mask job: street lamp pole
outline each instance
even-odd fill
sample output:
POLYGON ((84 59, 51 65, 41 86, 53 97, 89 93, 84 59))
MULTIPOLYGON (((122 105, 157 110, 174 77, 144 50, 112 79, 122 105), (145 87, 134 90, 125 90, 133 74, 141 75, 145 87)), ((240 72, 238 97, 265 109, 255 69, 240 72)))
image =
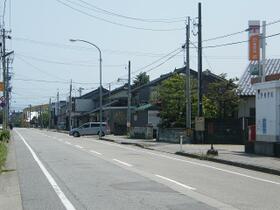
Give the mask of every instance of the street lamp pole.
POLYGON ((98 121, 100 121, 99 128, 99 139, 103 138, 102 137, 102 110, 103 112, 102 107, 103 109, 102 100, 102 93, 103 95, 102 90, 102 54, 100 48, 96 45, 88 41, 79 39, 70 39, 71 42, 75 42, 77 41, 86 43, 94 47, 98 50, 99 54, 99 61, 100 77, 100 85, 99 90, 100 88, 99 92, 100 96, 100 112, 99 116, 100 120, 98 121))

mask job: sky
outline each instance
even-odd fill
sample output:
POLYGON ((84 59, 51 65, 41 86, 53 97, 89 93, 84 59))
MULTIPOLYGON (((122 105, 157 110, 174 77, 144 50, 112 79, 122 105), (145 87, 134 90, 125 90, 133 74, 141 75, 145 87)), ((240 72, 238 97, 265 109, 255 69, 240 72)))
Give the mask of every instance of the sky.
MULTIPOLYGON (((11 30, 12 39, 7 41, 8 50, 15 50, 14 58, 11 71, 13 75, 12 80, 12 91, 11 110, 20 110, 28 106, 48 103, 50 98, 54 101, 59 90, 61 100, 65 100, 69 95, 70 80, 73 79, 73 95, 78 96, 78 88, 84 88, 83 94, 99 86, 98 50, 82 42, 70 42, 69 39, 81 39, 89 41, 97 45, 102 50, 103 72, 103 86, 107 89, 110 83, 113 88, 119 86, 118 78, 127 79, 127 62, 131 61, 132 77, 145 70, 152 80, 184 65, 184 52, 180 50, 185 41, 185 22, 187 16, 191 16, 192 24, 191 42, 195 45, 197 41, 195 22, 197 22, 198 0, 175 0, 171 1, 155 0, 143 0, 139 1, 123 0, 24 0, 7 0, 4 22, 6 30, 11 30)), ((248 20, 265 20, 269 23, 280 19, 279 11, 280 3, 276 0, 236 0, 232 1, 218 0, 202 0, 202 39, 205 40, 245 30, 248 26, 248 20)), ((229 78, 240 77, 248 64, 248 42, 230 46, 207 48, 216 45, 247 40, 248 36, 247 31, 225 38, 203 42, 203 70, 207 69, 216 74, 227 73, 229 78)), ((276 58, 280 57, 279 47, 280 35, 267 39, 267 58, 276 58)), ((197 50, 192 46, 190 64, 192 69, 197 70, 197 50)), ((267 35, 280 33, 280 23, 267 26, 267 35)), ((1 0, 1 15, 3 12, 4 0, 1 0)))

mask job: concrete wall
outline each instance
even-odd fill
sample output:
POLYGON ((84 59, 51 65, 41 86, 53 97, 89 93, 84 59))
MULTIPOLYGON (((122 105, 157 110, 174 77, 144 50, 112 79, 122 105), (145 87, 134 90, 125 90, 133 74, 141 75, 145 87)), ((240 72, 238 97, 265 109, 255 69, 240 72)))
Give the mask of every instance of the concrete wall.
POLYGON ((151 127, 132 127, 130 130, 130 138, 134 138, 149 139, 153 139, 153 128, 151 127))
POLYGON ((183 143, 190 143, 191 141, 191 139, 186 137, 185 129, 181 128, 159 128, 158 132, 158 136, 157 141, 173 143, 180 143, 180 136, 183 136, 183 143))

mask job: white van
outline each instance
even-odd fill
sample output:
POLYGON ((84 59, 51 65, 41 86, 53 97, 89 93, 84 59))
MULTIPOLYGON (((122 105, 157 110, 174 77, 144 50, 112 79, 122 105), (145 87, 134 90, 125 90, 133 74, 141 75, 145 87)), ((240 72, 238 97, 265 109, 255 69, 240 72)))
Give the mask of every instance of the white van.
MULTIPOLYGON (((74 137, 78 137, 84 135, 99 135, 99 130, 100 132, 99 125, 100 127, 100 122, 90 122, 86 123, 77 128, 73 128, 69 133, 69 135, 73 135, 74 137)), ((102 136, 103 136, 109 133, 106 122, 102 122, 102 136)))

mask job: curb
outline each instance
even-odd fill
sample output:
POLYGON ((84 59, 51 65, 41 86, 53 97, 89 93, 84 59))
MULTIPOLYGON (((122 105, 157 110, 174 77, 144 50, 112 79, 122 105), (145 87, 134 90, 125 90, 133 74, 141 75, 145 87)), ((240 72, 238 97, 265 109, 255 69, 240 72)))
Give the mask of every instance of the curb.
POLYGON ((266 173, 280 176, 280 171, 273 169, 260 166, 253 165, 244 163, 230 161, 228 160, 219 159, 207 156, 201 156, 199 155, 182 152, 176 152, 175 154, 179 155, 193 158, 203 160, 210 161, 218 163, 220 163, 228 165, 236 166, 238 167, 247 169, 257 171, 266 173))
POLYGON ((0 176, 0 202, 1 210, 11 210, 9 209, 17 210, 21 210, 23 209, 20 189, 19 182, 19 178, 17 170, 16 159, 16 151, 14 139, 13 135, 12 133, 8 146, 8 153, 6 163, 5 165, 7 169, 7 172, 3 172, 0 176))
MULTIPOLYGON (((210 156, 204 156, 182 152, 175 152, 175 153, 163 151, 162 150, 158 150, 156 151, 166 152, 164 153, 174 154, 191 158, 208 161, 225 164, 251 170, 256 171, 257 171, 269 174, 280 176, 280 171, 278 170, 273 169, 260 166, 252 165, 244 163, 236 162, 220 159, 214 158, 210 156)), ((140 143, 120 142, 110 139, 106 138, 102 138, 102 140, 117 143, 117 144, 132 145, 145 149, 151 150, 155 150, 157 149, 149 148, 149 146, 145 146, 145 145, 140 143)))
POLYGON ((120 142, 104 137, 106 138, 102 137, 101 140, 112 142, 119 144, 127 145, 131 145, 139 147, 145 149, 154 150, 150 148, 148 147, 150 146, 145 146, 145 145, 140 143, 126 142, 120 142))

